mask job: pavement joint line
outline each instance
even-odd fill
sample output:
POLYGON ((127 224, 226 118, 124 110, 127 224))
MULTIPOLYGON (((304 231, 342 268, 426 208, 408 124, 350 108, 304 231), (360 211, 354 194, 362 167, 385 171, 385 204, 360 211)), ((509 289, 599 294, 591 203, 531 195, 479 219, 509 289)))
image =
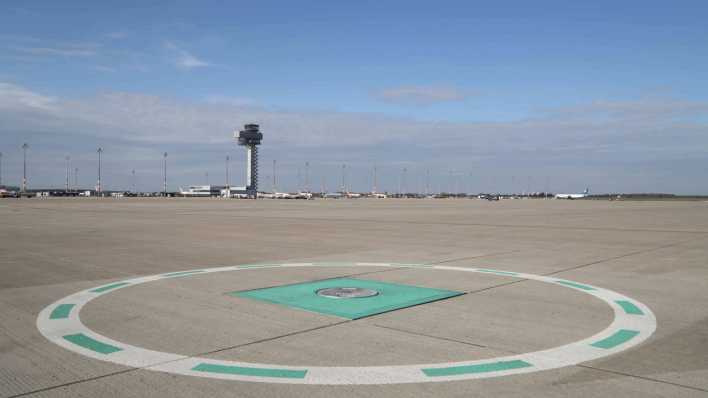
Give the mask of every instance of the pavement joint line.
MULTIPOLYGON (((386 326, 378 324, 372 324, 372 326, 389 330, 408 334, 417 336, 426 337, 443 341, 452 342, 458 343, 475 347, 480 348, 492 349, 496 350, 495 348, 485 345, 468 342, 460 340, 427 334, 423 333, 415 332, 403 329, 386 326)), ((514 352, 503 350, 498 350, 499 351, 511 354, 518 354, 514 352)))
MULTIPOLYGON (((550 276, 565 272, 570 271, 619 259, 662 249, 677 246, 681 244, 693 241, 700 240, 700 238, 697 238, 656 247, 643 250, 626 253, 622 255, 616 256, 579 265, 539 275, 544 276, 550 276)), ((484 288, 465 292, 468 294, 472 294, 482 292, 500 287, 504 287, 518 283, 529 281, 529 279, 521 279, 519 280, 502 283, 484 288)))
MULTIPOLYGON (((357 367, 308 366, 307 376, 301 379, 283 378, 260 375, 262 371, 294 369, 292 366, 212 359, 149 350, 127 344, 120 346, 127 352, 114 356, 97 355, 92 352, 78 349, 61 338, 56 334, 71 331, 104 338, 106 343, 115 344, 119 342, 94 332, 82 324, 77 314, 68 319, 52 320, 49 315, 60 303, 74 301, 79 309, 93 299, 104 294, 109 294, 118 289, 105 290, 95 295, 85 295, 91 290, 77 292, 45 307, 38 316, 37 323, 40 332, 51 341, 67 349, 93 358, 141 369, 193 376, 274 383, 317 384, 390 384, 424 382, 440 382, 463 379, 495 377, 553 369, 576 364, 614 354, 642 343, 652 335, 656 328, 656 318, 649 308, 633 299, 614 291, 596 287, 593 291, 584 293, 601 299, 614 308, 615 319, 607 328, 583 340, 546 350, 487 359, 426 364, 395 365, 384 367, 361 366, 357 367), (208 376, 193 369, 201 360, 214 364, 230 366, 240 369, 255 369, 259 372, 249 374, 233 373, 208 376), (594 348, 589 345, 623 329, 635 330, 637 334, 609 347, 594 348), (633 315, 626 313, 618 303, 618 299, 632 302, 644 311, 644 315, 633 315), (438 369, 448 373, 426 378, 424 369, 438 369), (531 364, 527 366, 516 366, 521 363, 531 364)), ((353 320, 339 322, 238 345, 234 347, 250 345, 347 323, 353 320)), ((510 283, 532 280, 548 283, 557 284, 557 279, 540 275, 519 272, 515 277, 521 279, 510 283)), ((126 280, 132 286, 161 279, 159 274, 126 280)), ((481 272, 476 268, 448 266, 432 266, 439 270, 471 272, 481 272)), ((239 271, 235 266, 207 268, 205 272, 239 271)), ((271 267, 317 266, 310 263, 285 263, 271 267)), ((394 270, 405 268, 388 263, 371 264, 394 270)), ((228 350, 233 347, 225 347, 213 352, 228 350)))
POLYGON ((351 322, 355 320, 343 320, 345 321, 336 322, 329 324, 296 331, 268 338, 262 339, 240 344, 200 353, 192 354, 186 357, 191 358, 207 355, 215 354, 221 352, 230 350, 273 341, 283 338, 294 336, 328 328, 351 322))
POLYGON ((279 287, 302 284, 303 283, 311 283, 337 279, 353 277, 380 273, 391 272, 397 270, 407 269, 411 267, 396 267, 394 268, 357 273, 343 275, 317 279, 308 280, 300 282, 296 282, 287 284, 281 284, 255 288, 251 289, 237 290, 224 293, 224 294, 229 295, 257 290, 279 287))
POLYGON ((616 256, 583 264, 543 274, 540 275, 544 276, 549 276, 590 266, 636 255, 643 254, 654 251, 677 246, 686 243, 698 240, 701 240, 701 237, 696 239, 691 239, 672 243, 642 250, 640 250, 616 256))
POLYGON ((392 309, 390 310, 374 314, 366 315, 351 320, 353 321, 357 321, 371 318, 383 315, 390 314, 394 312, 401 311, 408 309, 417 307, 442 301, 449 300, 456 298, 463 297, 468 293, 466 292, 461 292, 461 294, 457 294, 452 296, 443 297, 428 301, 410 305, 404 307, 392 309))
POLYGON ((61 388, 81 383, 94 381, 104 378, 123 374, 141 370, 147 370, 153 367, 164 365, 174 362, 184 361, 185 359, 208 355, 232 349, 236 349, 251 345, 272 341, 282 338, 339 325, 351 322, 354 320, 347 320, 335 323, 298 331, 269 338, 223 348, 206 352, 190 354, 186 358, 182 358, 154 363, 139 367, 133 367, 121 371, 113 372, 93 377, 73 381, 30 391, 7 397, 8 398, 17 398, 61 388))
POLYGON ((497 256, 499 255, 510 254, 521 251, 519 248, 515 250, 500 252, 492 253, 481 255, 456 258, 443 260, 432 262, 422 263, 425 265, 438 265, 447 263, 452 262, 468 260, 481 258, 497 256))
POLYGON ((669 385, 677 387, 684 388, 696 391, 704 392, 708 393, 708 389, 678 383, 659 379, 650 377, 637 375, 629 373, 623 372, 602 368, 581 364, 577 364, 574 366, 578 367, 597 371, 607 373, 630 378, 634 378, 657 383, 669 385))
MULTIPOLYGON (((583 227, 544 225, 505 224, 466 223, 444 222, 403 221, 397 220, 386 220, 388 224, 438 225, 484 227, 497 228, 547 229, 589 231, 634 232, 661 233, 670 233, 699 234, 703 235, 708 234, 708 231, 666 230, 631 228, 612 228, 590 227, 583 227)), ((380 224, 381 220, 375 219, 347 219, 319 217, 308 218, 275 216, 265 216, 265 218, 272 219, 294 220, 301 221, 310 221, 314 220, 321 221, 329 221, 340 222, 345 221, 350 222, 373 223, 380 224)), ((249 218, 249 216, 232 215, 231 218, 249 218)))

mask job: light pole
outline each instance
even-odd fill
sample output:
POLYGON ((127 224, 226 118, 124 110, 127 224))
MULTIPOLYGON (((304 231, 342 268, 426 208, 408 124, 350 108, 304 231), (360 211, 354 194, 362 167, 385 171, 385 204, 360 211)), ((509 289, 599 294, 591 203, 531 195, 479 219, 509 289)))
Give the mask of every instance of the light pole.
POLYGON ((163 196, 167 198, 167 159, 168 153, 164 151, 163 156, 163 196))
POLYGON ((23 152, 23 176, 22 187, 21 191, 26 193, 27 183, 27 162, 26 160, 27 150, 30 146, 26 143, 25 142, 22 146, 23 152))
POLYGON ((2 152, 0 152, 0 186, 2 186, 2 152))
POLYGON ((277 190, 276 170, 276 165, 277 161, 274 159, 272 163, 273 167, 273 171, 272 190, 274 194, 275 194, 277 190))
POLYGON ((67 155, 65 158, 66 162, 66 175, 65 188, 65 192, 68 193, 69 191, 70 168, 70 156, 67 155))
POLYGON ((310 186, 309 167, 309 161, 307 162, 305 162, 305 189, 307 193, 310 193, 310 186))
POLYGON ((79 170, 80 169, 76 168, 74 170, 74 189, 77 190, 78 190, 78 174, 79 170))
POLYGON ((297 192, 302 192, 302 182, 301 171, 300 167, 297 167, 297 192))
POLYGON ((225 162, 226 166, 225 170, 226 182, 226 188, 228 189, 230 188, 229 173, 229 166, 230 158, 227 154, 225 162))
POLYGON ((342 193, 347 193, 346 188, 346 164, 343 164, 342 167, 342 185, 341 189, 342 193))
POLYGON ((97 192, 99 196, 102 196, 101 174, 101 157, 103 150, 100 146, 97 150, 98 158, 98 175, 97 188, 97 192))
POLYGON ((132 191, 135 195, 136 193, 136 184, 135 169, 132 169, 132 191))
POLYGON ((448 189, 449 196, 452 196, 453 186, 453 171, 451 170, 449 170, 448 189))
POLYGON ((430 171, 428 168, 426 171, 426 180, 425 191, 425 195, 428 196, 430 192, 430 171))
POLYGON ((372 193, 377 193, 377 169, 376 164, 373 169, 372 189, 372 193))

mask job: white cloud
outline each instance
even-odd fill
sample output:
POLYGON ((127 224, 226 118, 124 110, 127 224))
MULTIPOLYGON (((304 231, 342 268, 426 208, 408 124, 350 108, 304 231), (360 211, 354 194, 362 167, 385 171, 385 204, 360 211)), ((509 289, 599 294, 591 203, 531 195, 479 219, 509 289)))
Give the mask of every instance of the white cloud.
MULTIPOLYGON (((591 103, 582 107, 565 108, 543 113, 532 119, 508 122, 483 122, 469 123, 423 122, 375 114, 334 112, 300 112, 272 110, 228 97, 216 96, 200 102, 182 101, 157 96, 129 93, 110 93, 76 99, 47 96, 14 84, 0 82, 0 145, 14 145, 25 140, 26 135, 41 134, 44 145, 62 148, 72 148, 90 142, 102 143, 119 141, 128 164, 142 151, 161 153, 162 148, 185 148, 181 151, 165 149, 184 159, 191 156, 190 165, 183 159, 182 167, 204 170, 197 162, 210 162, 215 152, 234 150, 232 135, 234 130, 249 122, 259 123, 265 133, 263 156, 276 156, 285 163, 290 159, 330 165, 345 162, 354 167, 366 168, 375 160, 382 168, 399 168, 403 163, 411 170, 422 167, 437 167, 443 170, 469 170, 507 180, 509 176, 552 175, 556 189, 573 190, 579 179, 601 191, 600 184, 634 183, 634 175, 641 172, 647 186, 652 183, 650 171, 635 165, 654 165, 658 173, 673 174, 688 182, 699 170, 692 159, 705 159, 705 149, 708 145, 708 129, 705 122, 708 103, 670 100, 610 102, 591 103), (604 117, 609 110, 613 117, 604 117), (561 180, 569 185, 559 186, 561 180)), ((684 191, 695 191, 695 187, 686 183, 684 191)), ((331 182, 337 169, 330 167, 331 182)), ((116 165, 120 170, 135 166, 116 165)))
POLYGON ((219 95, 210 95, 204 98, 206 102, 212 104, 216 104, 236 106, 253 106, 257 103, 255 101, 249 98, 245 97, 238 97, 219 95))
POLYGON ((55 100, 53 98, 41 95, 14 84, 0 82, 0 109, 11 110, 36 110, 49 111, 53 109, 53 104, 55 104, 55 100))
POLYGON ((210 63, 198 58, 192 54, 185 50, 179 47, 172 42, 166 42, 165 47, 173 53, 173 62, 178 68, 186 70, 190 70, 195 68, 211 66, 210 63))
POLYGON ((95 48, 67 46, 65 47, 19 47, 17 50, 24 53, 39 56, 53 56, 76 57, 89 57, 97 54, 95 48))
POLYGON ((388 88, 375 93, 374 96, 387 102, 409 105, 428 105, 436 103, 460 101, 464 100, 470 96, 471 92, 448 86, 403 86, 401 87, 388 88))

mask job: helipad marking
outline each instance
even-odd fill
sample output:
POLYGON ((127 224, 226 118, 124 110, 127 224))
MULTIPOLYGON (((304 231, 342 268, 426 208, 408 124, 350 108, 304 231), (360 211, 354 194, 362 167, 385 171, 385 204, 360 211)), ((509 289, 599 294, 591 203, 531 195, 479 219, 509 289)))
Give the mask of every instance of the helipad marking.
POLYGON ((591 344, 592 346, 605 349, 610 349, 625 343, 636 336, 641 332, 634 330, 621 329, 610 336, 604 339, 591 344))
POLYGON ((580 289, 589 291, 593 290, 597 290, 594 288, 589 286, 574 282, 562 280, 556 280, 556 282, 564 285, 580 289))
POLYGON ((75 304, 60 304, 52 311, 50 315, 50 319, 59 319, 68 318, 69 315, 72 309, 74 308, 75 304))
POLYGON ((64 339, 74 344, 78 345, 82 347, 102 354, 109 354, 123 350, 121 348, 104 343, 94 339, 82 333, 81 333, 62 336, 64 339))
MULTIPOLYGON (((656 329, 656 318, 649 308, 641 303, 614 291, 556 278, 518 272, 514 277, 568 287, 603 301, 614 310, 614 320, 606 328, 585 339, 550 349, 498 358, 441 363, 382 366, 295 366, 215 360, 211 358, 192 357, 150 350, 120 342, 94 332, 82 324, 79 315, 81 308, 93 299, 121 288, 167 279, 164 274, 135 278, 75 293, 49 305, 41 311, 37 319, 37 326, 41 334, 51 341, 69 350, 92 358, 127 366, 176 374, 220 379, 276 383, 313 384, 325 385, 380 384, 435 382, 505 376, 559 368, 605 357, 638 345, 650 337, 656 329)), ((310 263, 290 263, 286 264, 254 264, 179 271, 180 276, 257 269, 261 270, 282 267, 317 267, 323 265, 310 263)), ((434 265, 426 269, 464 272, 486 272, 475 268, 434 265)), ((416 267, 410 264, 366 263, 366 266, 385 267, 416 267)))
POLYGON ((287 369, 261 368, 234 366, 230 366, 206 363, 201 363, 198 365, 191 369, 195 371, 214 373, 228 374, 265 377, 290 378, 296 378, 303 379, 307 373, 307 370, 293 370, 287 369))
POLYGON ((130 284, 129 282, 118 282, 120 283, 116 283, 96 288, 90 291, 94 293, 101 293, 120 287, 130 284))
POLYGON ((202 270, 196 270, 194 271, 189 271, 175 272, 162 275, 164 277, 174 277, 191 275, 199 273, 203 273, 206 271, 202 270))
POLYGON ((349 278, 334 278, 326 280, 289 284, 272 287, 233 292, 227 294, 235 297, 246 298, 308 311, 350 319, 356 319, 461 295, 465 293, 455 291, 431 288, 372 280, 349 278), (334 301, 330 298, 321 296, 317 292, 326 289, 337 288, 343 286, 364 289, 381 293, 353 300, 334 301))
POLYGON ((639 308, 631 302, 626 300, 616 300, 615 302, 622 307, 625 312, 626 313, 632 315, 641 315, 645 314, 640 310, 642 309, 639 308))
POLYGON ((529 363, 521 360, 513 360, 511 361, 502 361, 470 365, 441 368, 433 368, 421 369, 429 377, 447 376, 480 373, 495 372, 529 367, 534 366, 529 363))
POLYGON ((519 273, 504 271, 493 270, 487 269, 483 269, 477 268, 476 270, 480 272, 487 273, 497 274, 500 275, 517 276, 518 274, 519 273))

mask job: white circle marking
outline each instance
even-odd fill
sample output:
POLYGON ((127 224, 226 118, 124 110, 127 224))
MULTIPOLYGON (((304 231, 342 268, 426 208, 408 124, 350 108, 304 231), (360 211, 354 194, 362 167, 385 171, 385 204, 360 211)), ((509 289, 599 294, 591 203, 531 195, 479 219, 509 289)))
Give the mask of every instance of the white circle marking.
POLYGON ((288 263, 286 264, 248 265, 200 269, 134 278, 78 292, 59 300, 43 309, 37 317, 37 326, 41 334, 52 342, 81 355, 126 366, 191 376, 258 382, 332 385, 415 383, 484 378, 526 373, 569 366, 611 355, 640 344, 651 336, 656 328, 656 318, 650 309, 642 303, 613 291, 590 285, 547 276, 508 271, 448 266, 431 266, 411 264, 371 263, 322 264, 312 263, 288 263), (80 309, 93 299, 122 288, 164 279, 219 272, 286 267, 305 267, 309 266, 366 266, 422 268, 440 270, 486 273, 548 283, 573 289, 593 296, 607 303, 614 310, 614 319, 607 328, 585 339, 550 349, 489 359, 426 364, 387 366, 291 366, 220 360, 187 356, 151 350, 127 344, 96 333, 84 325, 79 318, 80 309))

